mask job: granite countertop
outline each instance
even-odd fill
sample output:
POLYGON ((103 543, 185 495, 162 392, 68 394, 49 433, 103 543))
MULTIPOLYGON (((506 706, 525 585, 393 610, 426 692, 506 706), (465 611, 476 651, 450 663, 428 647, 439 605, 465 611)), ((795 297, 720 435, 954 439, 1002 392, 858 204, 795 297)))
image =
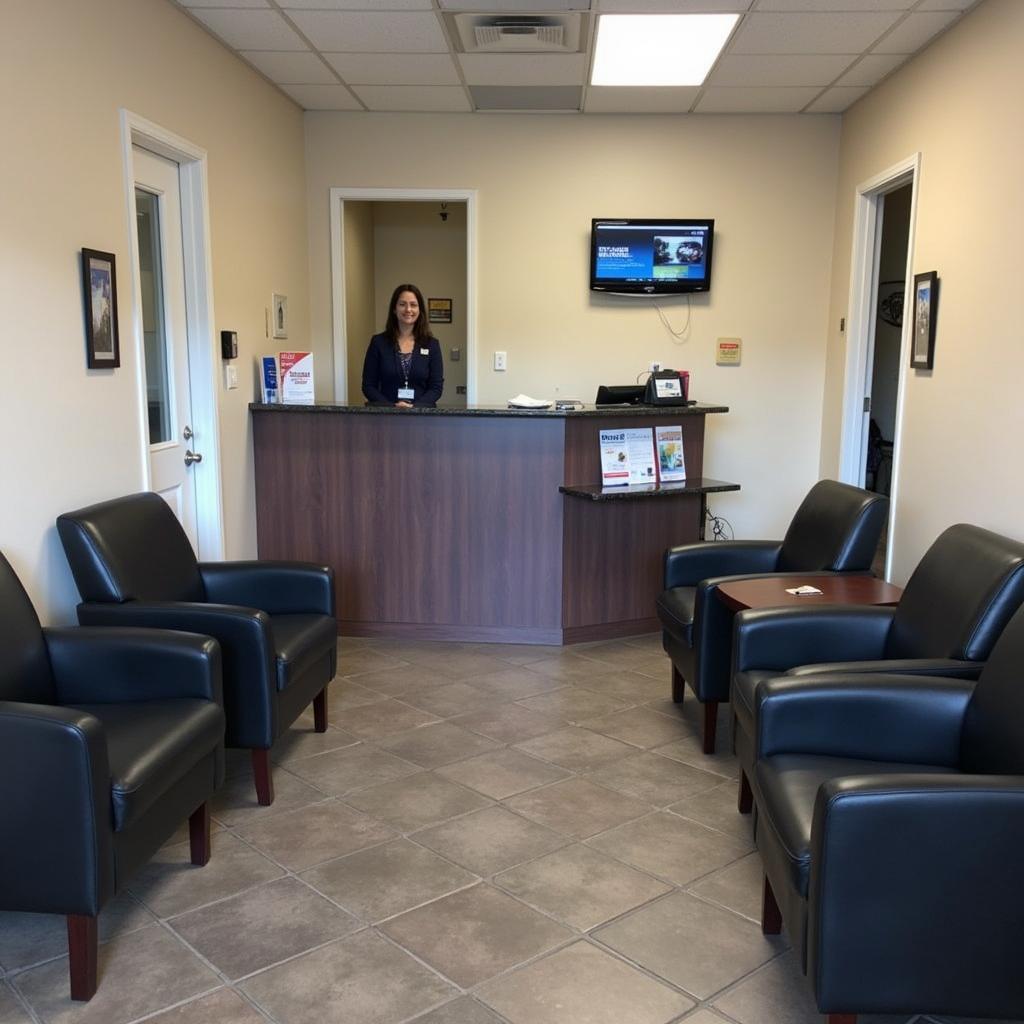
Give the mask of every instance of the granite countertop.
POLYGON ((558 490, 567 496, 596 501, 609 501, 664 498, 679 495, 717 493, 740 490, 740 484, 708 478, 692 478, 682 482, 605 487, 600 484, 588 485, 561 485, 558 490))
POLYGON ((610 405, 604 406, 584 405, 576 409, 560 410, 553 408, 534 410, 514 409, 503 406, 474 405, 463 408, 451 407, 416 407, 409 409, 386 405, 349 405, 320 402, 310 405, 288 405, 253 402, 248 407, 255 412, 300 413, 328 413, 394 415, 466 416, 551 418, 608 417, 636 417, 700 415, 729 412, 727 406, 704 403, 697 403, 686 406, 626 406, 610 405))

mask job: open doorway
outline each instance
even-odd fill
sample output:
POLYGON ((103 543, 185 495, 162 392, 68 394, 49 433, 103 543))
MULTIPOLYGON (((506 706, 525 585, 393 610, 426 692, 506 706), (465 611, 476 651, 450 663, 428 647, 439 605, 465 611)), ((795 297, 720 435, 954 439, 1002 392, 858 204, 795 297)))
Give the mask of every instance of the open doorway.
POLYGON ((444 361, 445 388, 438 406, 461 409, 475 400, 474 357, 475 333, 475 193, 471 191, 369 190, 332 188, 332 290, 334 305, 335 402, 362 405, 361 378, 363 360, 369 338, 383 329, 387 316, 387 303, 396 284, 410 282, 420 288, 426 300, 431 329, 440 343, 444 361))

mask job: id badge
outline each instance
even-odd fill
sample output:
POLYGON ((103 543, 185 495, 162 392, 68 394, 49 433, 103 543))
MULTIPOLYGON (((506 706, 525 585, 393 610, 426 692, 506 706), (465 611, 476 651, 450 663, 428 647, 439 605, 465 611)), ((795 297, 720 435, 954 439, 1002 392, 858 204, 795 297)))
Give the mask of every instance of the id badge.
POLYGON ((427 348, 421 348, 420 351, 420 355, 423 356, 429 356, 429 349, 427 348))
POLYGON ((397 395, 398 400, 412 401, 414 399, 415 393, 413 388, 406 387, 402 388, 398 388, 397 395))

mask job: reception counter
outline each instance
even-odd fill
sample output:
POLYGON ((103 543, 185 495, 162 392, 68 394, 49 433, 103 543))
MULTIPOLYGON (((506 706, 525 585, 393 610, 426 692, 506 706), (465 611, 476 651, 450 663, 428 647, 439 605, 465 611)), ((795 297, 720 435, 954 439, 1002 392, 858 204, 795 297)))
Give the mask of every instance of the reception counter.
POLYGON ((561 644, 651 632, 659 628, 653 603, 661 589, 663 550, 702 537, 706 493, 738 489, 738 485, 703 478, 704 417, 729 411, 724 406, 616 407, 528 411, 486 407, 421 409, 338 405, 290 406, 251 404, 253 421, 259 557, 308 560, 332 565, 336 572, 338 629, 344 635, 519 643, 561 644), (604 429, 681 424, 688 481, 655 489, 602 491, 598 431, 604 429))

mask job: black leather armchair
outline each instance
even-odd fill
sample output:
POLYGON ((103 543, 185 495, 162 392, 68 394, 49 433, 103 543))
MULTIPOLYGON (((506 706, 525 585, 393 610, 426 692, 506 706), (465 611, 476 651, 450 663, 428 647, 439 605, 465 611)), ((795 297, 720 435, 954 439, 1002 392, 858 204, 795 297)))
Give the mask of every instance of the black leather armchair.
POLYGON ((887 515, 888 498, 828 479, 816 484, 801 503, 782 541, 740 541, 695 543, 669 549, 665 556, 665 589, 657 601, 657 611, 663 627, 663 645, 672 662, 672 695, 675 702, 682 702, 687 682, 703 706, 704 753, 714 752, 718 704, 729 700, 732 622, 734 613, 717 598, 717 586, 742 576, 764 576, 785 573, 813 574, 869 571, 887 515))
POLYGON ((879 672, 976 679, 1001 632, 1024 599, 1024 544, 972 525, 958 523, 942 533, 923 556, 896 607, 856 607, 828 606, 749 610, 736 615, 733 641, 734 673, 731 700, 734 719, 733 738, 741 769, 739 807, 744 814, 752 808, 751 784, 756 728, 754 721, 755 690, 761 682, 781 674, 796 675, 879 672))
POLYGON ((0 909, 67 915, 71 993, 75 1000, 89 1000, 97 989, 97 914, 128 877, 189 818, 192 864, 204 865, 211 855, 208 800, 224 777, 220 652, 212 638, 145 629, 42 629, 29 598, 7 561, 0 554, 0 811, 5 839, 0 844, 0 909))
POLYGON ((312 701, 317 732, 327 728, 326 688, 336 672, 337 644, 333 570, 307 563, 266 561, 199 563, 178 520, 158 494, 144 493, 116 499, 59 516, 57 527, 81 597, 78 614, 81 625, 129 625, 182 630, 210 635, 219 641, 223 654, 227 746, 251 750, 258 801, 266 806, 274 800, 269 754, 274 742, 312 701))
POLYGON ((1024 910, 1018 867, 1024 832, 1024 608, 1010 622, 976 681, 913 676, 843 674, 775 678, 756 690, 759 758, 756 765, 759 817, 756 840, 765 869, 763 930, 774 934, 784 925, 810 979, 818 1006, 832 1024, 855 1024, 857 1014, 933 1014, 1011 1019, 1024 1018, 1024 976, 1017 961, 1024 910))

